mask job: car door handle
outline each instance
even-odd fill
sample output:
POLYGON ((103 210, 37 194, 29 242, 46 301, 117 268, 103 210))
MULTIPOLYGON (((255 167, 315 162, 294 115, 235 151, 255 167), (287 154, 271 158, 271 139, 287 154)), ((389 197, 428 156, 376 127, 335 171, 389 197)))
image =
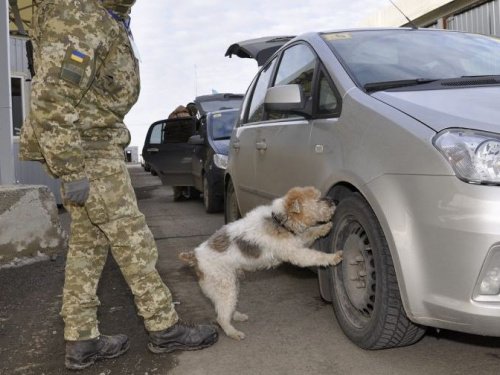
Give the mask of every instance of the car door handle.
POLYGON ((148 148, 147 151, 149 152, 156 153, 154 152, 159 152, 159 148, 148 148))
POLYGON ((240 143, 239 141, 235 141, 232 143, 232 147, 235 149, 239 149, 240 147, 240 143))
POLYGON ((260 150, 265 150, 267 149, 267 145, 265 141, 261 141, 256 143, 256 148, 260 150))

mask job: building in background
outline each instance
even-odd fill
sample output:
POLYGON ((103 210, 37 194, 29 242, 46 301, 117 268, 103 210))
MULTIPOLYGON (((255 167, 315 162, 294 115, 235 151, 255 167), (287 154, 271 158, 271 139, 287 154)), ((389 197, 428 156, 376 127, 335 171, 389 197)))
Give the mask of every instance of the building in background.
POLYGON ((407 19, 400 13, 403 12, 416 26, 424 28, 439 28, 496 36, 500 36, 500 0, 487 1, 483 0, 400 0, 395 2, 400 11, 387 0, 388 5, 383 7, 380 11, 362 21, 359 25, 361 27, 384 27, 391 26, 395 27, 406 26, 411 26, 407 19))
POLYGON ((139 163, 139 157, 138 146, 128 146, 130 147, 126 147, 124 152, 125 154, 125 161, 128 163, 139 163))

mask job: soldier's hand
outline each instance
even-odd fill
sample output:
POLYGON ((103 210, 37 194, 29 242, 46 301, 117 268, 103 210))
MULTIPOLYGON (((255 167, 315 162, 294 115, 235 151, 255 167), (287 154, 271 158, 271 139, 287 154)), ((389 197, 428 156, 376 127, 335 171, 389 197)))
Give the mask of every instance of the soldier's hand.
POLYGON ((89 195, 89 191, 90 187, 88 179, 84 177, 84 179, 68 182, 64 183, 65 199, 71 203, 78 205, 83 205, 87 199, 89 195))

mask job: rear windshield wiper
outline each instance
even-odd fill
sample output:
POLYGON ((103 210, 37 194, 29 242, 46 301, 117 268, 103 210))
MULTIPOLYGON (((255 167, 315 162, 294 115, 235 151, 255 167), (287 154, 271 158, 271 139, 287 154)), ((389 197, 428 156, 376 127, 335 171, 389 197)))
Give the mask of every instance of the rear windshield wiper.
POLYGON ((438 81, 438 79, 417 78, 417 79, 402 80, 390 81, 380 82, 368 83, 364 85, 365 92, 371 92, 384 90, 403 87, 420 85, 438 81))

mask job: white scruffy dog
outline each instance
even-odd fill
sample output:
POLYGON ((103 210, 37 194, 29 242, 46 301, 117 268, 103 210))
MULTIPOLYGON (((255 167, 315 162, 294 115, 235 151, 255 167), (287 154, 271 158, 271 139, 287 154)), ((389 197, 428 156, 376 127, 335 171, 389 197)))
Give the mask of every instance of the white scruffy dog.
POLYGON ((322 198, 320 191, 312 187, 297 187, 292 189, 283 197, 274 200, 271 205, 257 207, 240 220, 225 225, 193 251, 179 254, 179 259, 196 267, 202 292, 212 300, 217 314, 217 321, 228 337, 238 340, 245 338, 244 333, 237 330, 231 324, 231 320, 246 321, 248 316, 236 310, 238 291, 238 274, 242 271, 252 271, 274 267, 286 261, 301 267, 338 265, 342 259, 342 251, 330 254, 308 248, 316 239, 326 235, 332 228, 331 218, 335 209, 334 203, 322 198))

